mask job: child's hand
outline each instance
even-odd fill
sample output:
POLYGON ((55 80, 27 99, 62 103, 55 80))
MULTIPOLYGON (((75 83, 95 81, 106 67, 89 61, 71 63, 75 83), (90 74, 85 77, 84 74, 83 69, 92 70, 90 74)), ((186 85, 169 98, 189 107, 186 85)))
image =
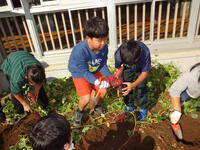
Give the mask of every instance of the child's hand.
POLYGON ((101 83, 98 79, 96 80, 95 81, 94 85, 98 87, 98 85, 100 89, 103 88, 109 88, 110 86, 109 82, 105 80, 102 80, 101 83))
POLYGON ((97 78, 94 83, 95 86, 99 86, 101 83, 97 78))
POLYGON ((28 112, 32 112, 32 110, 30 106, 30 105, 25 102, 26 103, 21 104, 23 105, 24 111, 28 112))
POLYGON ((170 120, 172 124, 177 124, 181 117, 182 113, 176 110, 173 110, 170 114, 170 120))
POLYGON ((122 92, 123 96, 127 96, 125 95, 129 94, 130 91, 134 88, 135 88, 131 82, 123 82, 123 85, 127 86, 123 88, 122 87, 122 92))
POLYGON ((109 88, 110 86, 109 82, 104 80, 102 82, 101 80, 100 89, 103 88, 109 88))

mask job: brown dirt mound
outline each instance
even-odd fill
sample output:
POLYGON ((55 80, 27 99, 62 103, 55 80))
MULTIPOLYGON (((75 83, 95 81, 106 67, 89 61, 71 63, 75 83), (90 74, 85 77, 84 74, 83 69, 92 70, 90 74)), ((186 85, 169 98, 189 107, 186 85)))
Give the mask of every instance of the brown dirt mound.
MULTIPOLYGON (((104 125, 93 129, 84 134, 81 141, 76 144, 76 150, 176 150, 174 149, 181 150, 200 150, 200 119, 192 119, 191 117, 183 115, 180 122, 183 130, 184 142, 177 141, 171 130, 170 121, 165 121, 161 123, 153 124, 146 124, 142 127, 135 126, 133 123, 125 122, 118 123, 116 124, 112 124, 109 128, 104 125)), ((26 117, 16 124, 12 126, 0 126, 0 150, 8 150, 10 146, 16 144, 20 138, 19 134, 20 135, 27 135, 30 129, 40 117, 40 114, 34 113, 26 117)), ((200 116, 200 113, 197 114, 200 116)))
POLYGON ((183 131, 184 141, 177 141, 176 138, 172 132, 170 123, 167 121, 161 123, 155 124, 146 124, 143 128, 139 127, 134 128, 134 125, 126 122, 122 123, 114 124, 107 128, 106 126, 102 126, 98 128, 93 129, 89 131, 83 136, 81 141, 76 145, 76 150, 172 150, 176 149, 181 150, 200 150, 200 131, 199 133, 200 125, 200 119, 193 119, 190 117, 184 115, 181 120, 180 123, 182 127, 183 131), (133 132, 132 136, 129 136, 128 133, 129 131, 133 132))
POLYGON ((40 117, 41 116, 37 113, 32 113, 19 121, 18 123, 13 125, 9 125, 1 126, 0 133, 0 149, 3 150, 8 150, 10 146, 14 145, 19 141, 20 137, 20 135, 28 135, 30 129, 36 122, 40 117))

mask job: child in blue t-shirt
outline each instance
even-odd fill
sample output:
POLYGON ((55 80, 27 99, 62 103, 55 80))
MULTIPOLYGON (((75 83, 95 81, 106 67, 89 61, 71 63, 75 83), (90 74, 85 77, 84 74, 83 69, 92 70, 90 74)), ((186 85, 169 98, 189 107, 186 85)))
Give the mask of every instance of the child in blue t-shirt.
POLYGON ((123 100, 126 105, 125 110, 126 111, 133 111, 136 109, 136 105, 140 107, 139 113, 138 120, 142 121, 145 120, 148 112, 148 106, 147 85, 147 79, 151 65, 151 61, 150 52, 148 48, 144 43, 137 41, 131 40, 127 40, 129 41, 124 42, 117 50, 115 53, 115 67, 118 69, 123 69, 122 75, 124 88, 122 88, 123 100))
POLYGON ((108 53, 107 38, 109 29, 107 24, 105 20, 95 17, 86 22, 85 29, 86 36, 86 40, 79 43, 74 47, 69 60, 68 68, 72 75, 73 81, 76 88, 77 93, 80 98, 78 104, 78 109, 75 114, 74 121, 74 126, 78 126, 82 124, 83 112, 85 107, 91 100, 95 94, 100 93, 96 96, 98 96, 99 102, 97 106, 95 107, 94 112, 98 114, 102 113, 101 100, 105 95, 107 91, 106 89, 110 86, 109 82, 101 79, 104 77, 112 75, 107 66, 107 57, 108 53))

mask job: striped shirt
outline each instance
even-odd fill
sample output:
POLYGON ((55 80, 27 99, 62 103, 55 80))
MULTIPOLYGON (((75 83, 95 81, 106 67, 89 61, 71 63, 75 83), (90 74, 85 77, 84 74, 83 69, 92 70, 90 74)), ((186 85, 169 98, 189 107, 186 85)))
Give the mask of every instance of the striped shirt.
POLYGON ((25 78, 25 74, 27 70, 27 67, 34 64, 40 64, 40 63, 36 58, 35 60, 34 56, 25 51, 16 51, 18 52, 14 52, 8 55, 1 66, 2 71, 3 69, 4 74, 8 76, 10 84, 10 89, 12 94, 18 95, 21 94, 22 90, 22 88, 27 82, 27 80, 25 78))

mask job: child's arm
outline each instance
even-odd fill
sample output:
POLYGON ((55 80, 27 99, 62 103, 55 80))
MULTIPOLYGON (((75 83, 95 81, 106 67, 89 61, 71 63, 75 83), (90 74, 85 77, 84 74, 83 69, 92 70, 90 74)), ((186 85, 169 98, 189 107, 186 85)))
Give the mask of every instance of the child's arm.
POLYGON ((31 112, 32 112, 32 110, 29 104, 27 103, 26 102, 23 97, 22 95, 14 95, 17 100, 21 103, 24 109, 24 111, 31 112))
POLYGON ((124 82, 122 83, 127 85, 128 86, 122 89, 123 92, 122 93, 124 96, 128 94, 131 90, 135 88, 147 78, 149 73, 147 72, 142 72, 135 81, 131 83, 132 82, 124 82))
POLYGON ((107 76, 111 76, 112 75, 110 71, 107 66, 108 65, 104 65, 101 69, 100 71, 102 75, 106 77, 107 76))
POLYGON ((132 84, 132 87, 135 88, 136 87, 145 80, 148 76, 149 72, 142 72, 138 77, 132 84))
POLYGON ((88 62, 90 57, 87 53, 86 54, 84 50, 79 50, 80 48, 75 47, 70 57, 69 64, 69 69, 72 74, 74 73, 78 74, 78 75, 83 77, 90 83, 94 84, 95 80, 97 79, 94 75, 94 74, 89 71, 89 69, 88 62))
POLYGON ((22 105, 24 109, 24 111, 30 112, 32 111, 30 106, 25 100, 22 94, 21 95, 22 91, 22 88, 25 83, 21 81, 22 82, 18 81, 20 82, 13 81, 11 78, 10 82, 10 86, 11 94, 14 95, 14 96, 22 105))
POLYGON ((187 72, 182 74, 181 74, 178 78, 172 85, 169 90, 169 93, 171 97, 179 97, 180 100, 180 96, 183 91, 186 90, 190 81, 190 78, 193 78, 189 72, 187 72))

